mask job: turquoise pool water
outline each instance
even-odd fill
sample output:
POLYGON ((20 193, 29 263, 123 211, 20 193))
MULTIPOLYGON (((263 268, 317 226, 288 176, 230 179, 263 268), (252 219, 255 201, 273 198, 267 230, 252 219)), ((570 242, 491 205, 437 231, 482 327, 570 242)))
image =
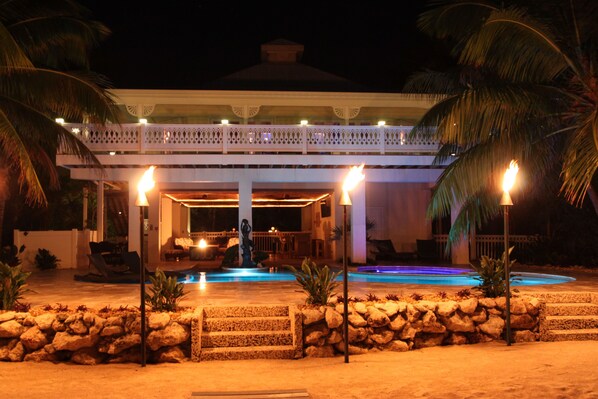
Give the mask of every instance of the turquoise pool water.
MULTIPOLYGON (((480 282, 474 278, 478 275, 465 269, 430 266, 402 266, 368 267, 358 268, 358 272, 349 272, 349 282, 384 283, 418 284, 452 286, 477 286, 480 282)), ((294 276, 286 270, 264 269, 231 269, 221 272, 210 272, 202 273, 205 277, 205 281, 217 283, 224 282, 260 282, 295 281, 294 276)), ((526 286, 564 283, 576 280, 573 278, 564 276, 548 274, 516 272, 512 274, 518 278, 512 282, 511 286, 526 286)), ((190 283, 200 282, 200 275, 188 275, 185 282, 190 283)))

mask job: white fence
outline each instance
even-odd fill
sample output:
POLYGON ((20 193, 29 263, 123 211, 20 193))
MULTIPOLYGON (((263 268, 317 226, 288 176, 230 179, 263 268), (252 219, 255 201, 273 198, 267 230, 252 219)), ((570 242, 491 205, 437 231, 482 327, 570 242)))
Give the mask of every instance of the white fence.
MULTIPOLYGON (((311 252, 311 232, 304 232, 298 231, 296 232, 252 232, 250 236, 254 244, 254 251, 262 251, 272 253, 278 253, 291 256, 310 256, 311 252)), ((191 232, 190 237, 196 242, 203 238, 207 241, 213 240, 219 237, 238 238, 239 232, 191 232)))
MULTIPOLYGON (((472 260, 478 259, 483 255, 493 258, 497 258, 501 257, 504 250, 504 235, 476 235, 473 243, 475 247, 471 248, 472 243, 470 240, 470 256, 472 260)), ((523 253, 534 243, 538 241, 538 236, 534 235, 509 235, 509 246, 514 246, 514 253, 520 252, 523 253)), ((450 254, 445 254, 446 244, 448 239, 448 235, 433 235, 437 245, 437 249, 439 256, 443 259, 450 259, 450 254)))
POLYGON ((138 152, 216 152, 225 154, 231 152, 278 152, 307 154, 312 153, 346 152, 359 153, 384 153, 437 152, 438 143, 422 135, 410 138, 411 126, 337 126, 259 125, 202 125, 180 124, 139 124, 103 125, 87 124, 65 124, 66 127, 93 151, 138 152))
POLYGON ((26 231, 14 230, 14 243, 19 249, 23 244, 26 248, 20 257, 24 270, 35 270, 35 257, 39 249, 47 249, 61 261, 58 264, 58 268, 63 269, 69 268, 86 267, 88 263, 86 255, 90 253, 89 244, 90 241, 95 241, 97 232, 89 230, 80 231, 75 229, 64 231, 26 231))

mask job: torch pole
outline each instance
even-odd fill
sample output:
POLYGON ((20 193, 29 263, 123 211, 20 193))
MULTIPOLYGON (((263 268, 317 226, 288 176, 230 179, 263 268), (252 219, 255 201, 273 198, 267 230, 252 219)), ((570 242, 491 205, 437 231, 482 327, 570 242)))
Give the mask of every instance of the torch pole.
POLYGON ((140 307, 141 319, 140 324, 141 346, 141 367, 146 367, 146 320, 145 297, 145 273, 144 240, 144 206, 140 206, 139 223, 140 221, 140 270, 139 274, 140 282, 140 307))
POLYGON ((349 300, 348 295, 348 282, 347 247, 347 205, 343 205, 343 287, 344 309, 343 327, 344 339, 344 362, 349 364, 349 348, 348 325, 348 304, 349 300))

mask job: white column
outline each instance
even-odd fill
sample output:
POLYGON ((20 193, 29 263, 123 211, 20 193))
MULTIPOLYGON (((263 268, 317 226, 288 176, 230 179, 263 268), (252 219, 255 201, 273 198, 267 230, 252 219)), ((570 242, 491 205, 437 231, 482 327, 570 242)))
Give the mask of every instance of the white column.
POLYGON ((139 223, 140 215, 140 208, 134 205, 137 197, 137 188, 138 178, 129 181, 128 204, 128 251, 136 251, 139 255, 140 251, 140 227, 139 223))
POLYGON ((239 232, 239 265, 242 261, 242 251, 241 247, 242 241, 242 236, 240 227, 243 219, 247 219, 249 224, 253 229, 252 216, 252 181, 247 179, 243 179, 239 181, 238 187, 239 197, 239 202, 238 223, 237 228, 239 232))
POLYGON ((96 211, 97 213, 96 217, 97 223, 97 241, 104 241, 104 223, 105 217, 104 186, 104 182, 100 179, 97 186, 97 207, 96 211))
POLYGON ((367 254, 366 229, 366 183, 362 181, 350 194, 352 204, 349 208, 351 229, 350 235, 351 245, 351 261, 354 263, 365 263, 367 254))
POLYGON ((82 230, 89 229, 88 220, 88 203, 89 191, 87 186, 83 187, 83 207, 82 214, 83 212, 82 219, 82 230))
MULTIPOLYGON (((451 264, 469 264, 469 249, 468 236, 463 236, 460 241, 452 245, 451 250, 451 264)), ((461 209, 460 203, 456 205, 451 208, 451 225, 454 223, 461 209)))

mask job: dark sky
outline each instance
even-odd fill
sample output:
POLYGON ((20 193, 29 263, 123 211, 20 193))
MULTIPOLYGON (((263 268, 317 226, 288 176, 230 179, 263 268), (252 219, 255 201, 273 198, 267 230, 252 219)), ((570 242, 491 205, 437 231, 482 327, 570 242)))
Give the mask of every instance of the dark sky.
POLYGON ((441 45, 433 42, 417 30, 415 22, 424 7, 421 0, 407 0, 392 3, 398 10, 390 11, 388 2, 374 1, 355 3, 343 1, 252 1, 234 2, 218 0, 170 0, 155 2, 136 0, 79 0, 92 11, 93 18, 106 24, 112 31, 111 37, 95 50, 92 57, 92 68, 108 77, 116 88, 199 89, 204 83, 260 62, 260 44, 279 38, 290 40, 305 45, 303 63, 382 91, 400 91, 407 76, 413 72, 424 67, 439 69, 446 63, 441 45))

